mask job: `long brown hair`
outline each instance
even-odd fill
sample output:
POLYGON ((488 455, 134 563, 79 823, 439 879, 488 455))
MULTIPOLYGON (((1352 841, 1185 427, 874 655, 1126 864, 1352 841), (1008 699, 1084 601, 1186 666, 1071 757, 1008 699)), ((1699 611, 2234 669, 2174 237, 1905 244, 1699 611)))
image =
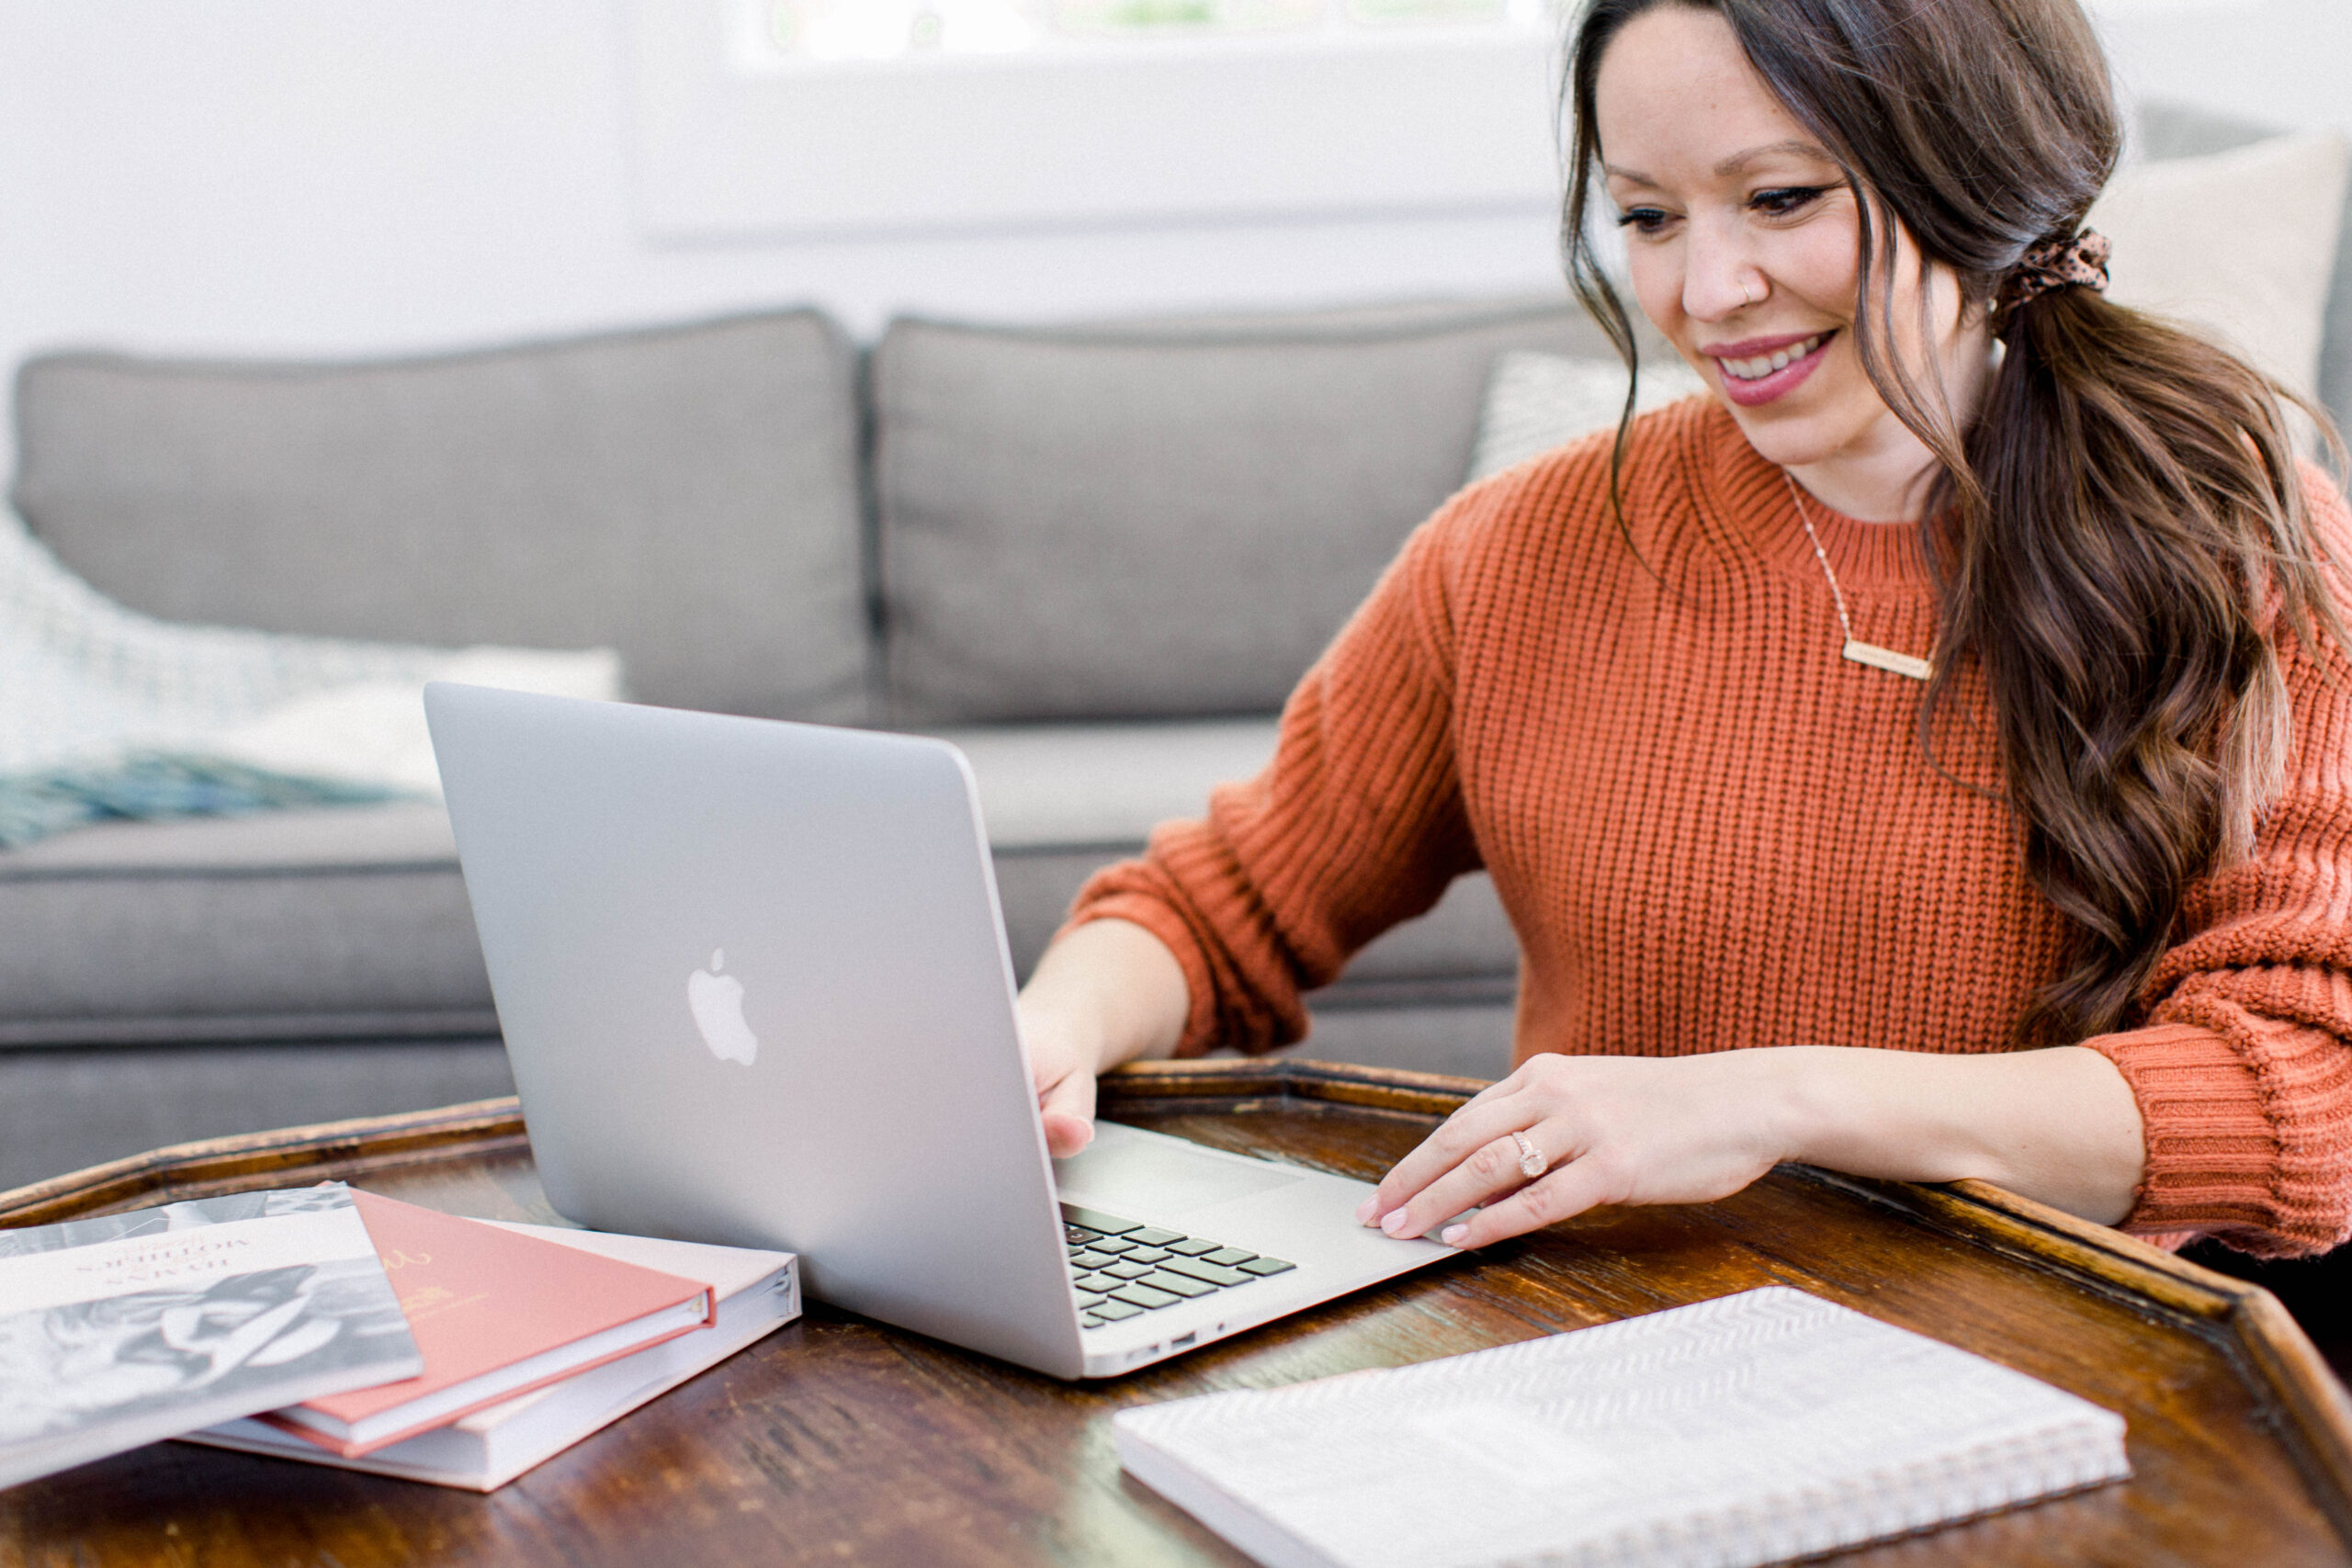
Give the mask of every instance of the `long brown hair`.
MULTIPOLYGON (((1919 538, 1939 586, 1942 617, 1920 729, 1923 746, 1955 671, 1973 662, 1985 682, 2028 875, 2069 924, 2071 951, 2012 1030, 2019 1044, 2075 1040, 2124 1024, 2177 925, 2189 882, 2250 850, 2255 822, 2283 783, 2290 714, 2274 628, 2344 641, 2320 542, 2311 531, 2283 405, 2302 406, 2342 457, 2324 413, 2220 348, 2084 288, 2061 288, 2008 306, 2000 289, 2036 243, 2073 237, 2113 170, 2121 137, 2104 59, 2076 0, 1589 0, 1576 31, 1565 88, 1573 130, 1564 234, 1572 284, 1637 376, 1638 352, 1627 316, 1594 253, 1587 220, 1600 148, 1593 107, 1602 53, 1626 21, 1661 4, 1722 15, 1769 90, 1838 163, 1861 211, 1855 345, 1873 386, 1938 460, 1919 538), (1990 321, 2003 356, 1971 424, 1960 429, 1941 394, 1891 353, 1897 225, 1990 321)), ((1634 401, 1630 389, 1616 449, 1622 465, 1634 401)))

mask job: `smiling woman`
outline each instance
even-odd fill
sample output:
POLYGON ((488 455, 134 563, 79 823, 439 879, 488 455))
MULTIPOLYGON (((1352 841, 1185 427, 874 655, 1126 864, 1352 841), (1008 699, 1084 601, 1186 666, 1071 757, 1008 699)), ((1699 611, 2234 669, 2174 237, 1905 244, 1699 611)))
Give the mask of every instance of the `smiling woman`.
POLYGON ((2082 228, 2119 144, 2104 63, 2075 0, 1589 0, 1572 45, 1571 279, 1638 372, 1629 317, 1593 258, 1586 216, 1602 190, 1627 233, 1627 275, 1642 311, 1711 390, 1540 458, 1464 491, 1425 526, 1292 698, 1273 763, 1091 884, 1022 999, 1050 1142, 1083 1143, 1099 1067, 1134 1056, 1296 1039, 1301 995, 1472 866, 1489 869, 1523 948, 1516 1072, 1467 1104, 1387 1177, 1362 1217, 1402 1235, 1483 1206, 1444 1238, 1474 1247, 1605 1203, 1705 1201, 1786 1160, 1913 1180, 1978 1177, 2161 1239, 2209 1234, 2256 1252, 2321 1251, 2352 1231, 2352 682, 2335 567, 2352 521, 2332 481, 2291 456, 2282 389, 2218 348, 2103 299, 2105 242, 2082 228))

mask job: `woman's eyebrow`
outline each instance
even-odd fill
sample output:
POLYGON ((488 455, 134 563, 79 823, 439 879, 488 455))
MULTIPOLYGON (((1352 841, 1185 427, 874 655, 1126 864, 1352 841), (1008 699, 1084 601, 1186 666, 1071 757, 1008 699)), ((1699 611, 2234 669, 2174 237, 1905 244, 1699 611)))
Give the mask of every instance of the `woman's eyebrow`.
MULTIPOLYGON (((1826 149, 1815 143, 1800 139, 1792 139, 1750 148, 1731 155, 1713 165, 1713 174, 1720 179, 1737 175, 1752 164, 1778 156, 1790 156, 1835 165, 1836 161, 1826 149)), ((1604 176, 1657 189, 1657 181, 1640 172, 1605 162, 1601 165, 1604 176)))
POLYGON ((1788 155, 1825 163, 1836 163, 1827 151, 1817 144, 1799 139, 1792 139, 1745 150, 1732 155, 1715 164, 1713 172, 1718 177, 1730 177, 1742 172, 1751 164, 1776 156, 1788 155))

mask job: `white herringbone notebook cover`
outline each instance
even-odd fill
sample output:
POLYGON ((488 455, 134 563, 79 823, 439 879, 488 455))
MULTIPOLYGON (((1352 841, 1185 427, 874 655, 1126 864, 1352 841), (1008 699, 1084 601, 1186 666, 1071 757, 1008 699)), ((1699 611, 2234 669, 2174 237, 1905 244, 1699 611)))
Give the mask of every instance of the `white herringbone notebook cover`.
POLYGON ((1979 1357, 1788 1288, 1775 1287, 1416 1366, 1363 1371, 1275 1390, 1223 1393, 1121 1412, 1114 1424, 1125 1467, 1270 1568, 1453 1568, 1524 1562, 1593 1568, 1752 1568, 1921 1529, 2129 1475, 2120 1416, 1979 1357))

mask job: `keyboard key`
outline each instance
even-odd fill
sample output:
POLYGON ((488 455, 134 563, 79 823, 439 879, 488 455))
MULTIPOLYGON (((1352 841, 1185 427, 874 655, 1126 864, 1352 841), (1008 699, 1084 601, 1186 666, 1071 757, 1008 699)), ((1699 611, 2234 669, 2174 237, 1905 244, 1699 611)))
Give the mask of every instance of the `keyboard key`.
POLYGON ((1124 1279, 1105 1273, 1090 1273, 1079 1276, 1074 1282, 1077 1288, 1081 1291, 1102 1293, 1112 1292, 1128 1281, 1124 1279))
POLYGON ((1116 1260, 1115 1256, 1099 1253, 1091 1249, 1086 1249, 1072 1254, 1069 1260, 1073 1268, 1083 1270, 1102 1269, 1116 1260))
POLYGON ((1091 1309, 1094 1317, 1110 1322, 1117 1322, 1138 1315, 1143 1309, 1117 1300, 1105 1300, 1091 1309))
POLYGON ((1077 1298, 1079 1306, 1082 1312, 1091 1311, 1109 1297, 1097 1292, 1081 1292, 1077 1298))
POLYGON ((1081 1226, 1065 1224, 1066 1242, 1074 1248, 1090 1245, 1100 1237, 1099 1234, 1081 1226))
POLYGON ((1162 1262, 1170 1255, 1169 1251, 1154 1247, 1137 1247, 1132 1248, 1124 1255, 1125 1260, 1148 1264, 1157 1264, 1162 1262))
POLYGON ((1172 1258, 1160 1266, 1163 1272, 1181 1274, 1191 1279, 1219 1287, 1229 1287, 1248 1282, 1252 1275, 1198 1258, 1172 1258))
POLYGON ((1169 1251, 1190 1257, 1198 1256, 1220 1249, 1221 1243, 1197 1238, 1186 1238, 1170 1245, 1169 1251))
POLYGON ((1110 1266, 1102 1271, 1123 1280, 1139 1279, 1154 1271, 1150 1265, 1123 1261, 1110 1266))
POLYGON ((1203 1255, 1206 1261, 1229 1267, 1238 1267, 1254 1258, 1257 1255, 1242 1249, 1227 1247, 1203 1255))
POLYGON ((1114 1300, 1146 1310, 1155 1310, 1173 1304, 1182 1298, 1177 1294, 1162 1291, 1139 1283, 1126 1283, 1112 1293, 1114 1300))
POLYGON ((1186 1239, 1182 1233, 1151 1228, 1136 1228, 1121 1233, 1138 1245, 1148 1247, 1166 1247, 1176 1242, 1186 1239))
POLYGON ((1241 1270, 1250 1274, 1261 1276, 1271 1276, 1292 1269, 1295 1266, 1282 1259, 1260 1257, 1238 1265, 1241 1270))
POLYGON ((1091 1244, 1093 1250, 1109 1254, 1123 1254, 1134 1248, 1136 1244, 1129 1240, 1119 1237, 1103 1237, 1091 1244))
POLYGON ((1081 1328, 1096 1328, 1105 1325, 1106 1320, 1092 1314, 1081 1314, 1081 1328))
POLYGON ((1067 1224, 1085 1227, 1105 1235, 1119 1235, 1137 1232, 1142 1228, 1139 1222, 1125 1220, 1072 1204, 1063 1203, 1060 1207, 1061 1216, 1067 1224))
POLYGON ((1189 1299, 1213 1293, 1216 1287, 1178 1275, 1156 1271, 1139 1281, 1142 1285, 1189 1299))

